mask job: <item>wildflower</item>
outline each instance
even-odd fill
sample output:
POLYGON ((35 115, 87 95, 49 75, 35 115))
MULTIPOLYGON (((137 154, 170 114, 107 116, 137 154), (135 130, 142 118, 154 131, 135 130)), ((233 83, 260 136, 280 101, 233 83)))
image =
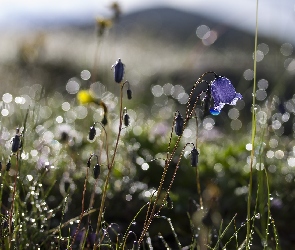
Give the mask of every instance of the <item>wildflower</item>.
POLYGON ((194 147, 192 151, 191 152, 191 163, 192 167, 197 167, 198 161, 198 157, 199 153, 195 147, 194 147))
POLYGON ((234 105, 235 105, 238 100, 243 98, 241 94, 236 92, 234 87, 231 83, 231 82, 228 78, 221 76, 216 76, 214 80, 211 82, 210 86, 211 90, 211 94, 214 102, 214 107, 210 109, 211 114, 216 115, 218 115, 221 111, 225 104, 234 105))
POLYGON ((120 83, 122 82, 124 75, 124 67, 125 67, 120 58, 119 58, 113 66, 112 64, 112 70, 114 67, 114 76, 115 82, 120 83))
POLYGON ((100 17, 96 18, 96 23, 98 30, 98 36, 102 36, 104 33, 106 29, 111 27, 113 23, 112 20, 103 18, 98 18, 100 17))
POLYGON ((93 172, 95 180, 96 179, 97 179, 100 174, 100 165, 98 164, 97 163, 94 167, 93 172))
POLYGON ((121 8, 119 4, 117 3, 119 2, 113 2, 110 7, 113 12, 113 19, 115 20, 119 19, 119 18, 121 14, 121 8))
POLYGON ((178 114, 178 115, 175 120, 175 131, 176 135, 181 136, 183 132, 183 129, 184 121, 179 111, 178 114))
POLYGON ((91 102, 96 103, 97 101, 94 97, 89 90, 82 90, 78 92, 77 95, 78 102, 81 104, 86 104, 91 103, 93 103, 91 102))
POLYGON ((93 94, 92 94, 90 90, 80 90, 77 94, 77 98, 79 103, 82 104, 86 104, 93 103, 98 105, 102 107, 104 111, 104 116, 102 122, 103 125, 106 125, 107 123, 107 116, 108 110, 106 105, 101 99, 95 98, 93 94))

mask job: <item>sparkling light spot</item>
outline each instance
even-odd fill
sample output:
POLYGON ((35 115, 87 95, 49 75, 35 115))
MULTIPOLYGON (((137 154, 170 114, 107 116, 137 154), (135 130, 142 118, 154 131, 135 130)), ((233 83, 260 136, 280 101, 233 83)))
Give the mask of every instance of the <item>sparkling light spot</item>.
POLYGON ((91 76, 91 75, 90 71, 86 70, 83 70, 81 73, 81 79, 85 80, 89 80, 91 76))
POLYGON ((2 109, 1 111, 1 115, 4 116, 4 117, 9 115, 9 111, 6 109, 2 109))
POLYGON ((11 94, 10 93, 7 93, 3 94, 2 98, 3 102, 8 103, 10 103, 11 102, 13 98, 11 94))
POLYGON ((148 163, 143 163, 141 166, 142 170, 146 171, 147 169, 148 171, 149 167, 148 163))

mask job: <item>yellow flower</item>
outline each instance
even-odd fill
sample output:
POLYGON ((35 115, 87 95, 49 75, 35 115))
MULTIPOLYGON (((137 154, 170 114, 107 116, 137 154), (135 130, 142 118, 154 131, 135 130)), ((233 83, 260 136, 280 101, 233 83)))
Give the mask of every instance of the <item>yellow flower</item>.
POLYGON ((100 99, 94 97, 90 90, 80 90, 77 94, 77 99, 80 105, 86 104, 93 103, 103 108, 104 113, 103 120, 104 125, 106 125, 107 121, 108 108, 107 107, 105 103, 100 99))
POLYGON ((77 94, 77 98, 79 103, 81 104, 96 103, 97 103, 97 101, 93 96, 89 90, 80 90, 77 94))

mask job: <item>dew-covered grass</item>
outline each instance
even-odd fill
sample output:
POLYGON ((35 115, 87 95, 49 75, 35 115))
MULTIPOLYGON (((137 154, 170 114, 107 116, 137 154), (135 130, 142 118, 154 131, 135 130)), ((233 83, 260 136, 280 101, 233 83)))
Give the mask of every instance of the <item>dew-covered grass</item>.
MULTIPOLYGON (((293 248, 294 194, 295 153, 294 126, 295 101, 293 95, 278 87, 276 83, 286 86, 294 71, 291 44, 268 45, 262 40, 257 42, 253 53, 218 51, 214 44, 223 38, 213 39, 218 33, 208 30, 207 24, 196 28, 197 49, 192 52, 189 39, 187 47, 152 38, 148 42, 146 37, 137 34, 122 41, 111 31, 103 30, 100 35, 80 36, 65 32, 60 40, 38 35, 32 44, 21 44, 18 51, 13 58, 7 58, 1 69, 3 79, 0 124, 1 181, 0 194, 1 212, 0 223, 1 249, 287 249, 293 248), (222 101, 225 96, 216 96, 209 87, 220 75, 225 76, 244 98, 222 101), (111 67, 120 57, 125 66, 123 79, 114 78, 111 67), (277 71, 265 70, 276 54, 277 71), (231 71, 220 66, 223 57, 224 64, 233 63, 231 71), (234 57, 239 57, 243 63, 237 66, 234 57), (257 65, 253 67, 253 57, 256 53, 257 65), (213 112, 215 101, 220 113, 213 112), (196 59, 197 52, 201 54, 201 59, 196 59), (60 42, 68 41, 64 47, 60 42)), ((102 28, 100 19, 97 29, 102 28)))

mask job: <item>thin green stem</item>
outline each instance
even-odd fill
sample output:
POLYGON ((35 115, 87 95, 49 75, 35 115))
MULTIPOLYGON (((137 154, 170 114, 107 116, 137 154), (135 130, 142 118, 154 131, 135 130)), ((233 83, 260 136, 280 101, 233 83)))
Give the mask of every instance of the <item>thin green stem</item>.
MULTIPOLYGON (((122 106, 123 98, 123 89, 125 82, 123 83, 121 83, 120 94, 120 109, 119 113, 120 115, 119 126, 119 130, 117 136, 116 142, 112 159, 110 164, 108 167, 108 173, 106 178, 102 195, 102 198, 99 213, 97 223, 96 231, 96 235, 98 235, 100 228, 100 226, 104 209, 106 197, 107 189, 109 183, 112 170, 113 166, 114 166, 115 158, 118 147, 119 142, 122 129, 123 119, 123 104, 122 106)), ((97 248, 97 244, 94 244, 94 250, 97 248)))
POLYGON ((254 159, 255 147, 256 125, 256 90, 257 62, 257 51, 258 29, 258 0, 256 0, 256 25, 255 34, 254 55, 254 74, 252 100, 252 132, 251 141, 252 147, 251 152, 250 169, 249 188, 247 206, 247 225, 246 246, 246 250, 250 249, 250 245, 251 237, 250 233, 251 227, 251 207, 253 178, 253 174, 252 170, 253 170, 254 159))

